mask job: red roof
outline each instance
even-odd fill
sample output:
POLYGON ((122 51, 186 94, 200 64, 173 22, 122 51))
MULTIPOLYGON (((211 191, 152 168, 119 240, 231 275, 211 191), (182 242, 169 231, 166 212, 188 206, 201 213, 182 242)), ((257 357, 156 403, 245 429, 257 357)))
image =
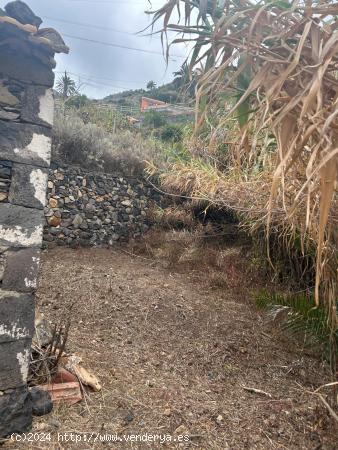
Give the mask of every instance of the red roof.
POLYGON ((149 98, 145 97, 142 97, 141 100, 141 112, 143 112, 149 109, 154 109, 163 107, 167 105, 165 102, 149 98))

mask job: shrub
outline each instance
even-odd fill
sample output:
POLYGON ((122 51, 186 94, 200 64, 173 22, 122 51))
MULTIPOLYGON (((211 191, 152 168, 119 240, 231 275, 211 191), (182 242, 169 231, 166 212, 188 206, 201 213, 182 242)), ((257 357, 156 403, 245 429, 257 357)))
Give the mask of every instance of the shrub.
POLYGON ((53 133, 53 148, 54 156, 66 163, 75 164, 80 164, 84 166, 97 166, 104 152, 104 149, 108 144, 104 130, 95 125, 90 123, 86 124, 78 117, 74 116, 57 116, 54 124, 53 133))
POLYGON ((122 130, 114 134, 109 135, 109 146, 105 148, 103 156, 104 164, 104 169, 109 172, 117 170, 129 175, 135 175, 139 174, 143 171, 146 161, 157 161, 157 163, 161 163, 161 150, 159 144, 155 140, 148 138, 144 138, 138 131, 122 130))
POLYGON ((83 95, 76 95, 69 98, 65 103, 66 107, 72 107, 78 109, 87 105, 91 102, 90 101, 86 95, 82 94, 83 95))
POLYGON ((80 165, 85 168, 93 170, 103 170, 107 172, 119 172, 125 175, 139 175, 143 170, 144 162, 154 160, 158 165, 160 158, 159 145, 154 140, 145 138, 136 130, 132 132, 128 130, 119 130, 114 134, 108 133, 102 128, 92 123, 85 123, 78 117, 72 114, 68 116, 56 116, 53 132, 53 157, 63 163, 80 165))
POLYGON ((164 117, 157 111, 153 110, 149 111, 147 111, 144 116, 143 124, 145 127, 154 128, 159 128, 165 125, 166 125, 166 121, 164 117))
POLYGON ((162 141, 167 142, 174 143, 178 143, 182 142, 183 138, 183 131, 181 127, 177 125, 173 124, 167 124, 161 131, 160 136, 162 141))

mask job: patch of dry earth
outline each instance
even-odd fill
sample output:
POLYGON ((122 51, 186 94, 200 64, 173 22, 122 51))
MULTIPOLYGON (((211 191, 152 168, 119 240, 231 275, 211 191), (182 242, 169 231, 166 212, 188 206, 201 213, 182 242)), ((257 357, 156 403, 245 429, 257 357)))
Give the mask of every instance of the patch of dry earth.
MULTIPOLYGON (((53 438, 65 431, 130 434, 190 434, 190 443, 164 443, 163 448, 228 449, 335 449, 335 427, 327 412, 314 396, 306 393, 329 380, 329 374, 319 361, 308 355, 302 354, 268 327, 260 313, 250 303, 250 294, 243 295, 244 279, 238 281, 239 285, 225 290, 210 290, 204 278, 173 272, 156 261, 127 254, 122 250, 94 249, 81 249, 75 250, 59 248, 44 253, 38 297, 38 303, 42 312, 52 321, 69 312, 71 304, 73 321, 68 348, 83 357, 85 366, 98 376, 104 388, 101 393, 90 393, 84 402, 70 408, 58 407, 51 415, 35 421, 35 430, 52 431, 53 438), (246 391, 243 387, 256 388, 271 394, 271 398, 246 391)), ((135 448, 160 448, 153 443, 113 444, 91 443, 82 448, 120 447, 135 448)), ((53 444, 56 448, 78 448, 78 444, 53 444)))

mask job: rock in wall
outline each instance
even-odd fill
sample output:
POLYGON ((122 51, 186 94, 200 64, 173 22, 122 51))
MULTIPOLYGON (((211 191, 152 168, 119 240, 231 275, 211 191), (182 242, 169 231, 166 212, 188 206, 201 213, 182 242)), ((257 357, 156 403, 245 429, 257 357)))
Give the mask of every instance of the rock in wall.
POLYGON ((34 297, 39 265, 39 254, 42 241, 46 192, 51 146, 51 131, 54 105, 52 89, 54 80, 53 67, 55 66, 54 55, 56 51, 69 51, 55 30, 37 28, 42 22, 22 1, 15 1, 8 4, 3 12, 0 8, 0 191, 0 439, 12 433, 25 431, 30 427, 32 416, 31 399, 26 385, 29 366, 31 341, 34 329, 34 297))
POLYGON ((135 238, 149 229, 148 211, 152 204, 161 202, 161 195, 143 180, 111 174, 89 172, 77 167, 68 166, 52 165, 49 174, 47 202, 45 209, 46 224, 43 237, 45 246, 58 245, 80 246, 101 245, 112 245, 118 241, 124 241, 131 237, 135 238))

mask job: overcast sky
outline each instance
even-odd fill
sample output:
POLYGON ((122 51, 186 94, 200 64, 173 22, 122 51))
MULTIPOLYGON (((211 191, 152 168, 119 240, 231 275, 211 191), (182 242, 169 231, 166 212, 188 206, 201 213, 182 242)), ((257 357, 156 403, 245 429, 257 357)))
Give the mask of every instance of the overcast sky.
MULTIPOLYGON (((63 36, 66 43, 70 48, 70 55, 58 55, 56 71, 61 72, 65 70, 78 75, 72 75, 76 80, 85 83, 82 89, 89 97, 100 98, 113 93, 127 89, 145 88, 148 81, 153 80, 159 85, 172 80, 172 72, 179 69, 188 51, 183 46, 174 48, 171 52, 175 55, 167 68, 162 53, 161 42, 159 36, 143 37, 132 35, 147 26, 151 19, 143 12, 151 7, 147 0, 24 0, 34 12, 43 19, 42 27, 52 27, 58 30, 63 36), (154 53, 147 53, 79 40, 69 36, 77 37, 141 49, 154 53), (74 22, 92 26, 79 26, 74 22)), ((154 10, 164 4, 166 0, 152 0, 154 10)), ((0 0, 0 6, 4 7, 8 0, 0 0)))

